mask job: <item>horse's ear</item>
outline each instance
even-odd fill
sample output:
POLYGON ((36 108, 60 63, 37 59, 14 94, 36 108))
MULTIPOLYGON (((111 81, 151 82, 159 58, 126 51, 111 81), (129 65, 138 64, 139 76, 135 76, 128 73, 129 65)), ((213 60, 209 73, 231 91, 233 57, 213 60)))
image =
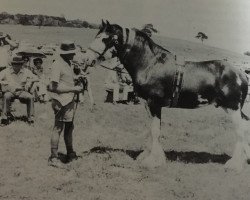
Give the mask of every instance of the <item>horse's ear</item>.
POLYGON ((106 20, 106 23, 107 27, 110 27, 110 24, 108 20, 106 20))
POLYGON ((102 27, 105 27, 106 25, 104 21, 103 20, 102 18, 102 27))

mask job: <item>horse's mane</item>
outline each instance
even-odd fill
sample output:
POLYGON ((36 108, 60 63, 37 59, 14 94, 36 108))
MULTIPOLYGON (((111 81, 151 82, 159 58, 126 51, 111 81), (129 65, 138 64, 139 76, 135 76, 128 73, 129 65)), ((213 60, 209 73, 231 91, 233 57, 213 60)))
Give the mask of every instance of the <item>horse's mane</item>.
MULTIPOLYGON (((164 53, 170 54, 171 52, 165 48, 157 44, 144 32, 138 29, 134 28, 133 29, 135 32, 137 36, 144 38, 145 42, 146 40, 148 44, 150 49, 153 53, 153 54, 164 53)), ((112 26, 113 31, 118 32, 122 32, 122 27, 120 25, 116 24, 112 24, 111 26, 112 26)))
POLYGON ((148 43, 151 50, 154 54, 157 54, 158 52, 163 53, 163 52, 166 53, 171 53, 170 51, 163 47, 155 43, 147 34, 140 30, 136 29, 134 29, 136 33, 136 35, 143 37, 148 43))

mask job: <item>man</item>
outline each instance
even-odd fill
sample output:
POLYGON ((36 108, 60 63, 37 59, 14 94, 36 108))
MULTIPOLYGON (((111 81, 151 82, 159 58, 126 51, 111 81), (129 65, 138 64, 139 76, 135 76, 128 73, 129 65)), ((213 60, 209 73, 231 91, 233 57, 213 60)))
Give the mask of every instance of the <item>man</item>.
POLYGON ((10 110, 11 102, 15 99, 19 99, 22 103, 26 103, 27 105, 27 115, 29 124, 34 122, 34 106, 33 95, 29 93, 30 88, 32 83, 38 81, 38 78, 29 70, 22 67, 24 63, 24 62, 21 56, 13 56, 11 60, 11 67, 7 68, 0 72, 0 82, 2 89, 3 93, 4 91, 3 100, 2 116, 1 123, 5 125, 9 124, 10 115, 11 117, 10 110))
POLYGON ((114 58, 114 59, 111 63, 113 70, 109 73, 105 82, 106 89, 108 90, 112 90, 113 92, 113 103, 115 104, 119 102, 120 100, 119 96, 121 90, 123 95, 122 98, 123 103, 127 103, 128 99, 128 93, 133 91, 132 81, 129 75, 125 70, 123 66, 118 59, 119 58, 114 58))
POLYGON ((18 47, 18 44, 13 41, 12 41, 10 36, 1 32, 0 33, 0 71, 4 69, 8 66, 8 62, 11 55, 11 51, 18 47))
POLYGON ((152 32, 157 33, 158 33, 158 30, 155 29, 152 24, 145 24, 141 30, 143 32, 147 34, 149 36, 147 37, 152 37, 152 32))
POLYGON ((74 73, 72 68, 71 63, 75 54, 75 44, 69 41, 61 42, 60 48, 58 53, 59 55, 56 59, 52 66, 51 82, 48 88, 51 93, 52 103, 52 107, 54 111, 55 117, 55 121, 53 130, 51 138, 51 156, 49 157, 48 164, 55 167, 61 167, 62 163, 58 157, 58 150, 59 138, 64 129, 64 140, 67 152, 67 158, 69 162, 77 158, 75 151, 73 149, 73 140, 72 135, 74 127, 73 123, 75 111, 75 94, 82 91, 82 87, 78 86, 74 86, 74 73))

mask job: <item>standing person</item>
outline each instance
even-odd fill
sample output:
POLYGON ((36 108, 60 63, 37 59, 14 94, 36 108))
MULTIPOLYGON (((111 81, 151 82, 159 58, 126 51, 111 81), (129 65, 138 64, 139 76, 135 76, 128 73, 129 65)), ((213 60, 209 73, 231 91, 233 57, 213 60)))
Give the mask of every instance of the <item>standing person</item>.
POLYGON ((11 57, 11 51, 12 51, 19 46, 18 45, 16 42, 12 41, 10 36, 8 34, 0 33, 0 71, 6 68, 8 65, 9 58, 11 57))
POLYGON ((60 167, 62 164, 58 156, 58 146, 61 133, 64 131, 64 140, 67 152, 67 156, 68 162, 78 158, 73 148, 73 139, 72 135, 74 127, 73 121, 76 107, 75 106, 75 94, 81 92, 82 88, 79 86, 74 86, 74 76, 73 67, 71 66, 71 62, 75 54, 75 43, 68 41, 66 41, 61 43, 58 56, 52 66, 51 82, 48 88, 51 93, 52 103, 52 107, 54 111, 55 117, 55 121, 54 126, 51 137, 51 156, 49 157, 48 164, 55 167, 60 167))
POLYGON ((5 125, 9 124, 9 119, 11 115, 10 112, 10 108, 11 104, 14 99, 19 99, 22 103, 26 103, 27 105, 27 115, 29 124, 34 122, 34 104, 33 95, 29 92, 31 87, 32 83, 38 81, 38 78, 29 70, 22 67, 24 63, 21 56, 13 56, 12 60, 11 61, 11 67, 7 68, 0 72, 0 82, 2 89, 3 93, 4 91, 3 100, 2 116, 1 123, 5 125))

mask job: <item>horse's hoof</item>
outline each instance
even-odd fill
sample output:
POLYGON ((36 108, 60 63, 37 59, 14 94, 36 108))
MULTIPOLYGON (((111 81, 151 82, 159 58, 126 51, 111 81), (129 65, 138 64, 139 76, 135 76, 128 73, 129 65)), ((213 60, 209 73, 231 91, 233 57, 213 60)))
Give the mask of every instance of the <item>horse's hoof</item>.
POLYGON ((141 165, 146 168, 151 169, 157 168, 165 165, 166 164, 166 160, 164 156, 164 158, 158 158, 151 156, 149 156, 147 157, 141 161, 141 165))
POLYGON ((227 161, 224 167, 224 168, 226 172, 231 171, 233 171, 239 173, 243 170, 243 163, 242 161, 238 161, 231 159, 227 161))
POLYGON ((140 162, 142 162, 148 155, 149 157, 149 151, 145 150, 143 152, 139 154, 136 160, 140 162))

